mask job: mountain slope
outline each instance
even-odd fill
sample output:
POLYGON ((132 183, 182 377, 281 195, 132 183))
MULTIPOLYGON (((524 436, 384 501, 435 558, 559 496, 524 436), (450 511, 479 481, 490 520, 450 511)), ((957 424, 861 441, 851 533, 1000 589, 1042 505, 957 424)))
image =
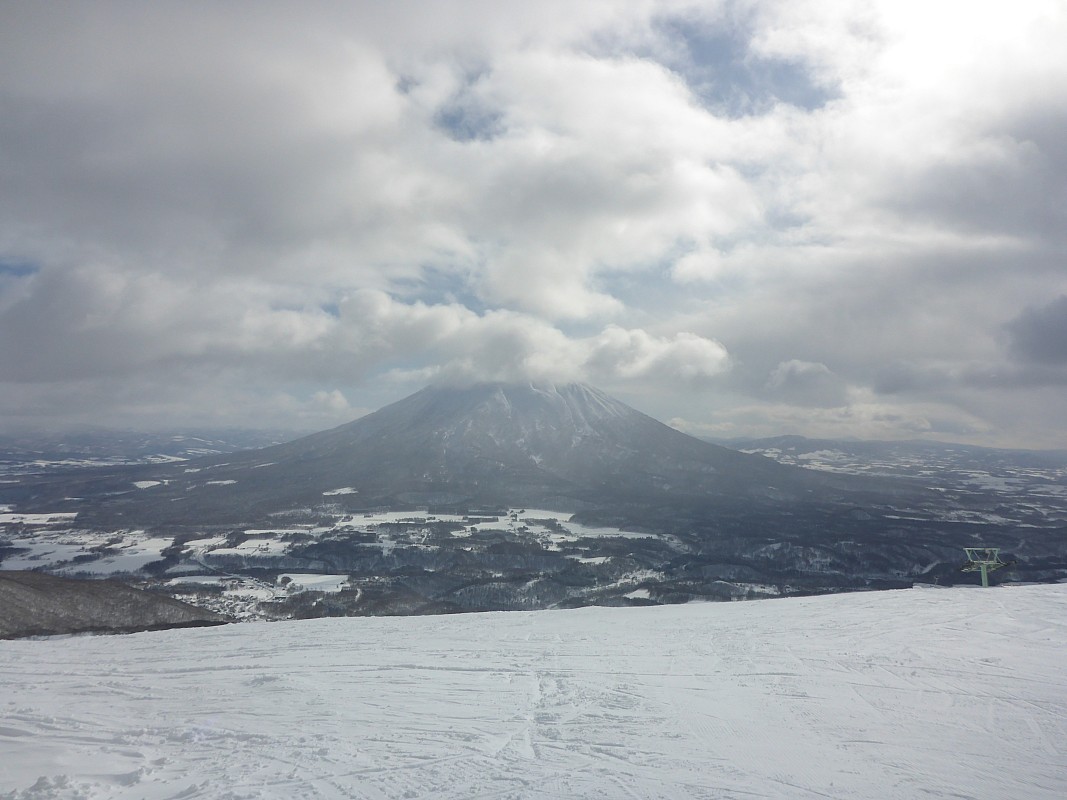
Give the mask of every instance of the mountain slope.
POLYGON ((94 637, 40 642, 0 642, 0 668, 9 705, 0 726, 0 795, 18 800, 185 798, 518 798, 816 798, 897 800, 967 798, 1050 800, 1067 797, 1067 672, 1063 668, 1067 635, 1067 585, 993 588, 921 589, 739 603, 432 617, 321 620, 140 634, 118 640, 94 637))
POLYGON ((590 387, 578 384, 562 386, 486 384, 468 388, 431 387, 351 424, 262 452, 279 458, 280 463, 301 463, 328 481, 349 478, 364 491, 383 492, 432 490, 448 487, 459 492, 493 496, 505 493, 528 497, 538 491, 568 491, 581 498, 591 490, 670 491, 675 493, 734 492, 764 492, 776 482, 786 483, 794 471, 782 469, 772 462, 703 443, 656 421, 590 387))
POLYGON ((482 384, 470 387, 431 387, 344 426, 271 447, 177 464, 99 474, 77 490, 57 482, 49 500, 59 493, 91 498, 99 514, 140 522, 235 521, 294 507, 340 501, 353 508, 403 504, 542 505, 565 510, 632 504, 653 505, 674 502, 776 503, 836 499, 843 493, 878 501, 901 487, 853 477, 813 473, 701 441, 671 428, 586 385, 482 384))

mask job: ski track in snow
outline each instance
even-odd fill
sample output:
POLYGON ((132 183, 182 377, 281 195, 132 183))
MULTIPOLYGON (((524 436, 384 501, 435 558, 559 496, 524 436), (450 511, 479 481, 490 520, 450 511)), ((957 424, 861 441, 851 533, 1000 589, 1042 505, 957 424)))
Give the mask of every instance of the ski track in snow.
POLYGON ((113 636, 0 642, 0 797, 13 798, 560 798, 974 798, 1064 798, 1067 787, 1067 585, 932 589, 671 607, 476 614, 442 617, 332 619, 113 636))

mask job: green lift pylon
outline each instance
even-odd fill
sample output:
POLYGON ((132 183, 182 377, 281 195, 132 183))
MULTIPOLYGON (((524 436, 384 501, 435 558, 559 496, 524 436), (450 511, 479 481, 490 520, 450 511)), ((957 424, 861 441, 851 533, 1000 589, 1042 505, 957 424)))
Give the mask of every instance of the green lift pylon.
POLYGON ((987 547, 964 547, 968 561, 961 569, 965 571, 981 571, 982 587, 989 587, 988 573, 1008 565, 1001 560, 999 554, 999 548, 987 547))

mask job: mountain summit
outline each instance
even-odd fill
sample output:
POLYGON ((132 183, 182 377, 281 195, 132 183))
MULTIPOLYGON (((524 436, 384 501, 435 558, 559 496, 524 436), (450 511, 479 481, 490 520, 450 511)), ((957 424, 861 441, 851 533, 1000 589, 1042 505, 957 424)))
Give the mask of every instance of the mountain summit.
POLYGON ((109 477, 96 490, 114 492, 99 506, 144 521, 230 521, 296 507, 311 507, 329 501, 352 508, 438 504, 549 506, 562 511, 627 504, 660 505, 675 502, 781 503, 809 499, 818 494, 871 488, 860 479, 820 474, 720 447, 678 432, 588 385, 482 383, 468 387, 432 386, 351 423, 280 445, 162 467, 144 468, 109 477))
POLYGON ((577 503, 602 502, 613 493, 639 494, 763 491, 790 472, 764 458, 754 457, 702 442, 677 431, 584 384, 514 384, 486 383, 464 388, 430 387, 348 425, 275 448, 275 452, 305 463, 319 457, 324 479, 345 481, 369 495, 436 493, 463 495, 478 503, 536 504, 549 498, 577 503))

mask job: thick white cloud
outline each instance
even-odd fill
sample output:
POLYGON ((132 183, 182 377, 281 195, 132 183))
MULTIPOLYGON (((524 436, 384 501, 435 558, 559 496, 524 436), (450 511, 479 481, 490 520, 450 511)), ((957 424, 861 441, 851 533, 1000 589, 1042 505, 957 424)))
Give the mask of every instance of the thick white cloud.
POLYGON ((340 336, 351 351, 387 364, 395 360, 406 361, 419 354, 432 353, 433 366, 418 373, 427 379, 512 381, 532 379, 558 381, 596 380, 614 384, 634 380, 657 379, 678 389, 728 371, 729 357, 720 343, 686 332, 660 338, 645 331, 609 325, 598 334, 587 337, 569 337, 551 324, 526 314, 499 310, 478 315, 458 305, 403 304, 377 292, 360 292, 342 304, 340 336))
POLYGON ((257 402, 267 418, 325 419, 373 406, 429 379, 586 379, 622 393, 653 413, 705 424, 898 435, 955 430, 974 441, 1033 444, 1067 423, 1046 389, 1067 381, 1054 337, 1067 243, 1067 53, 1067 10, 1055 0, 950 3, 762 0, 517 3, 456 0, 430 4, 90 4, 57 13, 39 4, 7 5, 0 17, 0 419, 104 420, 118 403, 133 420, 207 419, 257 402), (1025 426, 1011 412, 1011 397, 1030 410, 1025 426))
MULTIPOLYGON (((39 387, 34 391, 9 391, 9 416, 37 415, 43 386, 81 385, 79 392, 97 395, 99 382, 138 385, 131 402, 142 403, 145 382, 154 380, 173 393, 175 379, 213 381, 233 392, 242 381, 259 386, 297 380, 308 386, 355 385, 382 371, 391 371, 391 380, 417 388, 417 382, 436 381, 592 380, 616 387, 647 380, 678 390, 697 385, 729 369, 729 358, 721 343, 683 331, 667 337, 612 325, 591 336, 569 336, 546 320, 520 312, 500 310, 477 313, 459 304, 405 303, 377 290, 360 290, 345 296, 333 314, 320 308, 278 308, 283 292, 257 294, 257 284, 218 285, 210 303, 157 275, 130 277, 93 269, 38 288, 48 298, 18 305, 0 320, 0 368, 8 379, 39 387), (32 311, 46 306, 50 315, 33 318, 32 311)), ((309 391, 306 401, 286 402, 270 414, 272 420, 289 407, 298 425, 313 417, 343 416, 351 410, 345 394, 337 388, 309 391)), ((262 403, 274 409, 285 394, 274 391, 262 403)), ((125 412, 136 419, 135 407, 125 412)))
POLYGON ((585 344, 589 354, 582 365, 590 374, 610 380, 618 377, 665 380, 669 383, 680 381, 699 382, 721 374, 730 368, 728 353, 720 343, 686 332, 681 332, 668 339, 655 337, 642 330, 628 330, 612 325, 585 344))
POLYGON ((1008 328, 1014 350, 1026 360, 1039 363, 1059 365, 1067 364, 1067 294, 1058 297, 1046 305, 1036 308, 1029 308, 1009 323, 1008 328))

